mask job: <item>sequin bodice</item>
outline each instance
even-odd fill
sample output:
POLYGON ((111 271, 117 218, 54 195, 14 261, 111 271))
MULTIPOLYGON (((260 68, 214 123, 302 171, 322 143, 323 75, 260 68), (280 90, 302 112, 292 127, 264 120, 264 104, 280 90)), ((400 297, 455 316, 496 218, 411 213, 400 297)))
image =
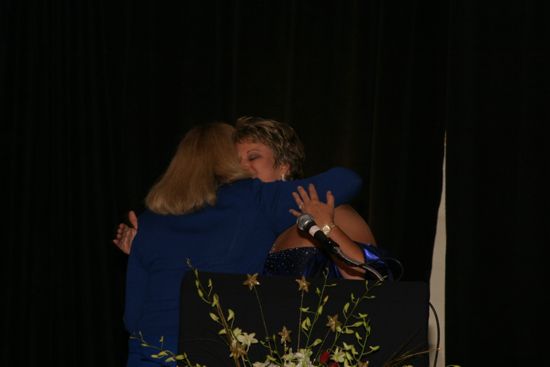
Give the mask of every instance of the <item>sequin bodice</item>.
MULTIPOLYGON (((322 275, 324 270, 328 270, 328 278, 341 278, 342 276, 338 268, 332 260, 332 258, 323 251, 315 247, 295 247, 269 253, 269 254, 264 264, 263 275, 299 276, 314 277, 322 275)), ((374 268, 381 274, 389 279, 395 279, 395 271, 391 269, 390 262, 392 258, 384 256, 384 251, 371 244, 364 244, 356 243, 362 250, 365 263, 374 268)), ((372 278, 372 273, 366 272, 365 277, 369 279, 372 278)), ((397 271, 400 277, 401 271, 397 271)))
POLYGON ((330 277, 338 277, 336 268, 328 256, 317 248, 313 247, 296 247, 270 253, 268 256, 264 265, 264 275, 286 275, 299 276, 304 275, 310 277, 321 275, 324 269, 328 268, 330 277))

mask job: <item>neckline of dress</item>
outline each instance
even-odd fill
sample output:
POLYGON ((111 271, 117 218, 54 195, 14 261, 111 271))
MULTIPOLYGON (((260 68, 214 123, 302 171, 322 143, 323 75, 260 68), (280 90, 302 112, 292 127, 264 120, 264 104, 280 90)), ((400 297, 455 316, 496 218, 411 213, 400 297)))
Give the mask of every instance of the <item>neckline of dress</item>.
POLYGON ((302 249, 309 249, 317 251, 318 250, 316 247, 312 246, 298 246, 300 247, 296 247, 288 248, 276 251, 271 251, 270 250, 269 255, 278 254, 286 252, 294 251, 302 249))

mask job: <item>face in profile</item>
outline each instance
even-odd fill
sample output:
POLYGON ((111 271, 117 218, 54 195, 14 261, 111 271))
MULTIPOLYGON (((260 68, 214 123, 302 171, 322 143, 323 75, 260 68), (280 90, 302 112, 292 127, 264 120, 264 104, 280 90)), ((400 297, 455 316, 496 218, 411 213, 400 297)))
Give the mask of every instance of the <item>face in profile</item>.
POLYGON ((236 144, 236 146, 241 166, 251 174, 253 178, 257 178, 264 182, 271 182, 279 180, 285 175, 287 175, 289 168, 287 164, 282 164, 278 166, 275 166, 275 158, 272 149, 263 143, 251 141, 243 141, 236 144))

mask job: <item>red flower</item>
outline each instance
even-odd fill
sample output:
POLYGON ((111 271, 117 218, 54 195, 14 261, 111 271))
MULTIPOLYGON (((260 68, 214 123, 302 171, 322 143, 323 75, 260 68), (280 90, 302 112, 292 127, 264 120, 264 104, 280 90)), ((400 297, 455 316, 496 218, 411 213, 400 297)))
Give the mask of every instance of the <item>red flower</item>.
POLYGON ((325 365, 329 360, 330 359, 330 355, 329 351, 324 351, 320 356, 319 360, 321 364, 325 365))
POLYGON ((338 367, 340 366, 338 362, 331 362, 329 365, 329 367, 338 367))

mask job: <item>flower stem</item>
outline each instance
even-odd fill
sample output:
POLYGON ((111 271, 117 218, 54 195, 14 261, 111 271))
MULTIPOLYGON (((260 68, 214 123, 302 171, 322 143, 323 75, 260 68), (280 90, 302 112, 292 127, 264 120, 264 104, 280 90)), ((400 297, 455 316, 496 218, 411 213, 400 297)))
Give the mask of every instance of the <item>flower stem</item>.
POLYGON ((270 350, 270 351, 277 350, 277 349, 276 342, 273 348, 273 346, 272 346, 269 338, 270 334, 267 326, 265 317, 261 301, 258 293, 255 286, 254 286, 253 290, 259 307, 261 318, 263 325, 265 334, 265 338, 268 342, 268 346, 270 350))

